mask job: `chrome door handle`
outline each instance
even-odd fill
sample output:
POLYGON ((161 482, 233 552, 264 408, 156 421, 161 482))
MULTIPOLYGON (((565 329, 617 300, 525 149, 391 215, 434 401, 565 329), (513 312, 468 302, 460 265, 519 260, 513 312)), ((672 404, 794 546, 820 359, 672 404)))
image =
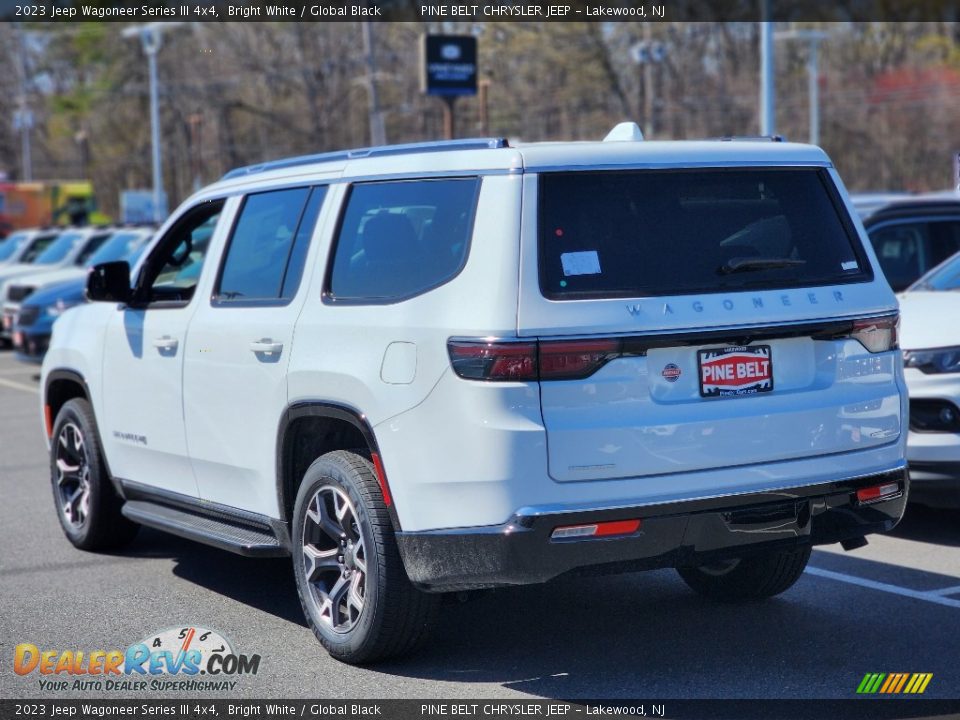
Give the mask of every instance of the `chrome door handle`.
POLYGON ((153 340, 153 346, 159 350, 164 351, 172 351, 177 349, 178 345, 178 340, 166 335, 153 340))
POLYGON ((268 354, 281 353, 283 348, 283 343, 274 341, 266 338, 251 342, 249 347, 251 351, 257 354, 268 354))

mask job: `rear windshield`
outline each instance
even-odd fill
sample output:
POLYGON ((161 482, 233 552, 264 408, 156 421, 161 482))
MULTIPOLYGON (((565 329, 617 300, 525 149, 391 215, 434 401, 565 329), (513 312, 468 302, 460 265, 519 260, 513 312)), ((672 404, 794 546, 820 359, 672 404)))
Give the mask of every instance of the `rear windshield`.
POLYGON ((754 168, 552 173, 540 175, 539 254, 541 291, 551 299, 649 296, 815 286, 870 280, 873 274, 847 217, 840 214, 841 203, 825 170, 815 168, 754 168))

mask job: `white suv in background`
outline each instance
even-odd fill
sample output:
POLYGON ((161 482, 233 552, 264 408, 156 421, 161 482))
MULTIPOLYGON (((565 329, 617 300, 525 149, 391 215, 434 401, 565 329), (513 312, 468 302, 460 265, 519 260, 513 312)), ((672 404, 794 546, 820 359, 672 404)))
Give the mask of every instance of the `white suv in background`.
POLYGON ((41 378, 55 503, 64 532, 77 547, 94 550, 122 545, 144 524, 246 555, 291 555, 305 617, 330 654, 349 662, 369 662, 408 650, 421 639, 439 593, 546 581, 571 571, 676 567, 693 590, 718 598, 757 598, 782 593, 800 577, 813 545, 838 542, 858 548, 866 534, 891 530, 904 511, 909 483, 904 459, 906 395, 896 337, 897 305, 832 164, 817 147, 765 141, 552 143, 511 147, 502 139, 377 148, 276 161, 234 171, 185 202, 161 229, 131 275, 124 262, 96 266, 87 283, 91 303, 66 312, 57 322, 41 378))

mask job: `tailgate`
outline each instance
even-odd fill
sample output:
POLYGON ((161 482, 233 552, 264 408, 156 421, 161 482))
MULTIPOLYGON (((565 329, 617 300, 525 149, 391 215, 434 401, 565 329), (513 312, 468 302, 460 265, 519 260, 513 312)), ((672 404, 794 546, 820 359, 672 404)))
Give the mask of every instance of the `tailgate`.
POLYGON ((559 481, 596 480, 648 476, 777 461, 857 450, 887 443, 900 436, 901 406, 895 371, 895 353, 871 354, 855 339, 804 336, 755 339, 746 344, 732 335, 729 342, 707 338, 683 345, 643 348, 644 340, 622 340, 622 351, 587 378, 541 382, 542 411, 547 433, 550 476, 559 481))

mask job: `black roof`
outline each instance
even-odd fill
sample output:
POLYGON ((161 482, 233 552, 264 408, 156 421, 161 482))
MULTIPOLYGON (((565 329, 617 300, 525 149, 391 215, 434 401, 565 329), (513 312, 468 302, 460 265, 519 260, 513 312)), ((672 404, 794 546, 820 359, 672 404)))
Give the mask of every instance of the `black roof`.
POLYGON ((864 221, 864 225, 869 227, 883 221, 887 221, 892 219, 925 216, 951 216, 960 215, 960 196, 955 200, 943 197, 933 198, 920 198, 898 201, 882 207, 867 217, 864 221))

